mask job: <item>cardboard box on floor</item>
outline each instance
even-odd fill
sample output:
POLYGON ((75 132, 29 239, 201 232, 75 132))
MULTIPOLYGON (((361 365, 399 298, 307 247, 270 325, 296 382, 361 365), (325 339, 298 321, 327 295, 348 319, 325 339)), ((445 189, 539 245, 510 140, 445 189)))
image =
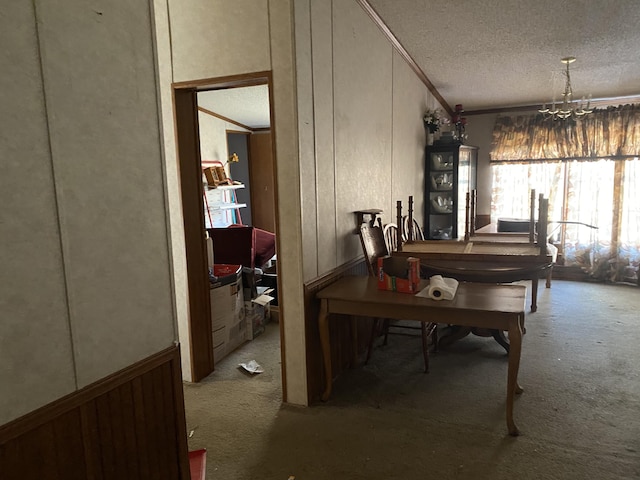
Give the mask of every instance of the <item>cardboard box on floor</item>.
POLYGON ((258 287, 257 288, 259 295, 255 298, 244 302, 246 324, 247 328, 247 340, 253 340, 264 331, 266 325, 270 319, 270 305, 274 298, 269 294, 273 292, 272 288, 258 287))
POLYGON ((214 362, 219 361, 248 340, 246 318, 244 308, 244 299, 241 274, 239 272, 232 282, 210 288, 214 362))

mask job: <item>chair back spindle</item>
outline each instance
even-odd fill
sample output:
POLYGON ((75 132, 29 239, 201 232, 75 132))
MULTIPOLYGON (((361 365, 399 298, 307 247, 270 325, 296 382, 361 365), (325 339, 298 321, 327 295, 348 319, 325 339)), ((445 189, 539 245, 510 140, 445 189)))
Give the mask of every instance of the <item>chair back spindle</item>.
POLYGON ((404 237, 403 227, 402 220, 402 201, 398 200, 396 204, 396 211, 397 239, 396 241, 397 251, 402 251, 402 240, 404 237))
POLYGON ((397 232, 398 228, 395 223, 388 223, 383 228, 383 234, 387 250, 389 254, 397 250, 398 246, 398 239, 397 232))

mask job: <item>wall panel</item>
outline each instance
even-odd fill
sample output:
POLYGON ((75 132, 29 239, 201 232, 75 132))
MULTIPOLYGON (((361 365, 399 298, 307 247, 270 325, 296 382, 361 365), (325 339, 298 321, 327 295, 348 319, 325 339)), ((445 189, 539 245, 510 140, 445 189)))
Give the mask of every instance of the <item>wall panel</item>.
POLYGON ((392 76, 393 48, 380 31, 356 2, 333 2, 334 131, 336 172, 336 200, 338 265, 362 254, 358 237, 353 234, 355 223, 353 211, 371 208, 383 208, 390 203, 391 189, 392 119, 392 76))
MULTIPOLYGON (((173 80, 173 71, 171 45, 171 36, 169 26, 169 14, 166 0, 153 0, 155 49, 158 78, 158 94, 162 118, 160 123, 165 161, 164 171, 166 186, 168 220, 170 233, 171 265, 175 295, 176 316, 179 330, 183 329, 188 333, 188 285, 186 267, 184 232, 180 191, 180 183, 176 161, 175 127, 173 116, 173 102, 171 84, 173 80)), ((191 358, 190 345, 181 339, 183 377, 185 381, 191 381, 191 358)))
POLYGON ((36 20, 32 2, 4 2, 0 16, 0 63, 2 70, 0 81, 0 155, 2 167, 0 178, 0 201, 2 208, 0 215, 0 348, 0 425, 75 390, 75 381, 58 224, 53 171, 49 149, 45 105, 36 30, 36 20))
POLYGON ((408 215, 408 196, 412 195, 414 199, 414 218, 423 225, 424 163, 426 135, 422 120, 428 102, 433 101, 428 90, 401 56, 394 50, 393 91, 393 159, 391 176, 392 188, 391 204, 384 207, 385 211, 384 219, 388 222, 396 222, 395 208, 397 200, 401 200, 403 204, 403 214, 408 215))
POLYGON ((313 85, 314 90, 313 95, 315 128, 316 182, 317 214, 317 242, 318 246, 317 275, 337 267, 338 263, 337 253, 336 190, 334 135, 333 54, 332 2, 321 0, 311 0, 312 29, 313 85))
POLYGON ((175 339, 173 293, 170 278, 161 142, 158 124, 158 107, 150 3, 120 0, 95 8, 80 0, 37 1, 45 89, 57 190, 78 384, 84 386, 166 347, 175 339))
POLYGON ((305 336, 303 282, 303 268, 300 261, 303 257, 300 197, 300 178, 299 149, 297 129, 297 111, 295 94, 297 87, 295 73, 293 1, 289 0, 269 0, 269 16, 271 52, 271 68, 273 72, 272 108, 276 157, 276 189, 278 201, 278 274, 284 301, 281 305, 281 325, 284 329, 283 358, 285 365, 285 401, 302 405, 307 403, 306 387, 305 336))
POLYGON ((171 32, 173 51, 173 62, 174 82, 186 81, 260 71, 270 70, 270 50, 268 0, 195 0, 187 3, 177 0, 169 0, 169 10, 171 21, 171 32))
POLYGON ((314 117, 314 90, 311 28, 312 20, 309 0, 296 1, 295 8, 295 43, 297 90, 298 134, 300 171, 305 173, 300 177, 302 226, 304 278, 314 278, 318 273, 318 212, 317 208, 318 194, 316 186, 318 182, 314 135, 315 126, 314 117))

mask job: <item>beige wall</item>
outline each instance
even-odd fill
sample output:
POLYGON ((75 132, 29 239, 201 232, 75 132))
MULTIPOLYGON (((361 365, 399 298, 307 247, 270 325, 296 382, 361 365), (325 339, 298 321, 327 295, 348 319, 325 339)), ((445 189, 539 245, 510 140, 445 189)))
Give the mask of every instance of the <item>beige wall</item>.
POLYGON ((395 203, 402 199, 406 214, 409 194, 414 196, 417 219, 422 218, 425 133, 421 118, 426 107, 438 106, 431 94, 357 2, 305 0, 296 2, 296 64, 298 80, 298 120, 300 163, 303 174, 300 179, 303 222, 304 280, 308 281, 362 254, 359 238, 355 234, 355 210, 378 208, 384 210, 384 222, 395 222, 395 203))
MULTIPOLYGON (((286 24, 275 25, 273 21, 281 19, 269 19, 270 9, 279 2, 264 0, 192 0, 187 3, 179 0, 168 0, 171 30, 173 61, 173 80, 177 82, 218 77, 235 74, 270 70, 272 66, 271 59, 271 42, 274 32, 270 39, 270 24, 278 30, 286 27, 286 24)), ((160 8, 160 2, 156 2, 156 8, 160 8)), ((285 7, 290 3, 285 1, 285 7)))
POLYGON ((0 199, 12 214, 0 223, 3 240, 2 265, 0 384, 7 386, 0 397, 0 425, 170 345, 176 337, 174 317, 187 318, 184 248, 170 83, 266 70, 272 70, 279 198, 279 248, 288 253, 278 259, 282 279, 287 398, 290 403, 306 404, 306 390, 302 282, 360 255, 352 210, 378 206, 390 214, 397 195, 420 184, 423 134, 418 114, 432 100, 356 2, 297 1, 295 6, 298 45, 294 50, 294 8, 290 1, 223 0, 190 2, 189 9, 176 0, 135 3, 119 0, 95 10, 78 0, 61 3, 42 2, 10 4, 1 16, 2 64, 10 74, 2 76, 1 151, 4 164, 0 199), (304 132, 298 116, 311 115, 312 128, 304 132), (301 89, 296 98, 296 75, 301 89), (294 72, 294 58, 300 62, 294 72))
POLYGON ((238 132, 248 132, 250 131, 233 124, 225 121, 204 112, 198 110, 198 117, 200 137, 201 158, 204 160, 218 160, 224 163, 229 156, 227 141, 227 130, 238 132))
POLYGON ((168 246, 163 175, 150 4, 120 0, 92 9, 80 0, 62 2, 7 2, 0 17, 1 59, 4 71, 0 79, 0 124, 3 173, 0 177, 0 199, 6 212, 1 221, 0 278, 0 425, 170 346, 176 338, 168 246))
POLYGON ((493 128, 497 114, 486 114, 482 115, 475 115, 467 117, 468 123, 466 129, 468 136, 467 143, 478 147, 477 195, 477 206, 476 210, 478 215, 490 215, 491 191, 491 175, 489 161, 489 155, 491 148, 493 128))
MULTIPOLYGON (((169 0, 168 11, 163 1, 155 0, 159 49, 169 49, 169 22, 171 26, 171 56, 160 50, 159 57, 173 59, 170 67, 160 64, 164 132, 174 131, 170 99, 170 82, 190 81, 269 70, 273 76, 273 104, 278 192, 278 211, 279 275, 282 282, 287 399, 290 403, 307 404, 302 283, 362 255, 358 237, 352 233, 356 225, 353 210, 378 207, 385 211, 385 221, 395 220, 395 201, 414 194, 418 216, 422 213, 423 152, 425 137, 421 119, 425 106, 435 107, 435 101, 378 28, 355 1, 300 0, 295 2, 277 1, 197 0, 186 8, 182 2, 169 0)), ((186 298, 186 285, 180 282, 184 279, 182 215, 177 199, 179 188, 170 177, 176 169, 175 147, 168 138, 165 144, 172 233, 178 312, 181 322, 187 323, 186 298)))
MULTIPOLYGON (((306 367, 304 363, 304 322, 301 266, 300 213, 299 167, 298 163, 292 33, 292 2, 279 0, 201 0, 190 2, 188 6, 177 0, 162 1, 156 0, 155 4, 159 57, 165 60, 160 64, 160 74, 163 126, 165 132, 174 132, 171 90, 171 82, 200 80, 270 70, 272 74, 273 113, 276 119, 275 140, 277 155, 277 195, 287 200, 279 203, 278 217, 287 221, 278 224, 278 246, 288 255, 279 257, 279 272, 282 283, 283 300, 281 306, 286 347, 287 400, 292 403, 306 404, 306 367)), ((186 267, 184 260, 184 237, 178 180, 170 178, 177 170, 174 140, 165 135, 165 143, 172 238, 173 268, 175 272, 177 299, 179 322, 185 326, 188 322, 186 267)), ((183 373, 187 371, 183 361, 183 373)))
MULTIPOLYGON (((492 114, 474 115, 468 117, 468 123, 466 129, 468 136, 468 144, 479 147, 478 154, 478 159, 477 194, 478 198, 477 213, 481 215, 490 215, 491 199, 491 173, 489 161, 492 142, 493 129, 499 114, 493 113, 492 114)), ((531 114, 531 111, 514 111, 507 114, 511 116, 524 115, 531 114)))
POLYGON ((426 109, 440 106, 415 73, 398 53, 394 51, 393 90, 393 149, 391 179, 392 183, 391 205, 385 208, 385 217, 396 223, 396 200, 402 200, 404 208, 403 213, 407 214, 409 194, 414 197, 414 217, 420 225, 424 225, 424 184, 426 131, 422 122, 422 118, 426 109))

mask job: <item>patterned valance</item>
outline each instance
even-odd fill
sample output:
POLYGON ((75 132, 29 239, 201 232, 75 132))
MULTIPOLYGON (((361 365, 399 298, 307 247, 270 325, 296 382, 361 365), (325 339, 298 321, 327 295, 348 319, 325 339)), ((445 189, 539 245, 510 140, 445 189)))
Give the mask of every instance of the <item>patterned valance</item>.
POLYGON ((498 118, 494 127, 492 147, 490 154, 490 162, 520 162, 570 160, 593 160, 605 158, 626 158, 640 156, 640 105, 623 105, 598 110, 577 120, 553 120, 540 114, 536 115, 498 118))

